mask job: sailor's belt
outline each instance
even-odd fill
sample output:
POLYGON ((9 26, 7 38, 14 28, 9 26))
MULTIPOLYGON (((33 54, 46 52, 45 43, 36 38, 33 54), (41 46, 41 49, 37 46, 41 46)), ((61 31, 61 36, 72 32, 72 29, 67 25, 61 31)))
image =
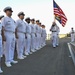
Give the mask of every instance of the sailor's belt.
POLYGON ((30 34, 31 36, 31 33, 27 33, 25 34, 30 34))
POLYGON ((56 31, 51 31, 54 32, 58 32, 56 31))
POLYGON ((38 31, 37 33, 39 33, 38 31))
POLYGON ((34 34, 35 34, 35 32, 31 32, 34 34))
POLYGON ((70 33, 73 34, 75 33, 70 33))
POLYGON ((27 34, 25 32, 17 31, 20 33, 27 34))
POLYGON ((40 34, 42 34, 41 32, 40 34))
POLYGON ((16 33, 13 31, 5 30, 5 32, 16 33))

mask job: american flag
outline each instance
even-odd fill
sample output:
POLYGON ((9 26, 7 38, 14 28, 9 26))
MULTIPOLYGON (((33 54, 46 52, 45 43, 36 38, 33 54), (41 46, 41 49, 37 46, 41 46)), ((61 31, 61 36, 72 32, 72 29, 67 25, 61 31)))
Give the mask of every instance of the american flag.
POLYGON ((54 10, 55 19, 64 27, 65 26, 67 21, 67 17, 65 15, 63 11, 54 0, 53 0, 53 4, 54 10))

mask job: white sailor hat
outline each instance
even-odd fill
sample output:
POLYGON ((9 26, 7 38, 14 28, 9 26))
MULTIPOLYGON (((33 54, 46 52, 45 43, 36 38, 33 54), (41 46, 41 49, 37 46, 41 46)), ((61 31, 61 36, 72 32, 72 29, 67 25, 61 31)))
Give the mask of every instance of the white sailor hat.
POLYGON ((36 20, 36 22, 41 22, 38 20, 36 20))
POLYGON ((4 12, 9 11, 13 12, 11 7, 5 7, 4 10, 4 12))
POLYGON ((35 21, 34 17, 32 20, 31 18, 31 21, 35 21))
POLYGON ((25 21, 30 20, 31 20, 30 17, 27 17, 25 20, 25 21))
POLYGON ((23 15, 25 16, 24 12, 20 12, 19 11, 18 16, 23 15))

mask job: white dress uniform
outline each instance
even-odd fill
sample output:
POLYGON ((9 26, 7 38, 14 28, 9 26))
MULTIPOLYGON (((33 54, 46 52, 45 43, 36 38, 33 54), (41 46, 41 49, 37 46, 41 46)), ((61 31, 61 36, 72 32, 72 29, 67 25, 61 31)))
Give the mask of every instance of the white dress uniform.
POLYGON ((39 26, 35 24, 36 30, 36 50, 39 50, 39 26))
POLYGON ((31 24, 31 31, 32 29, 31 34, 31 51, 34 52, 35 52, 36 46, 36 35, 35 37, 36 29, 35 24, 33 24, 35 25, 31 24))
POLYGON ((46 37, 47 33, 46 35, 46 30, 44 28, 44 45, 46 45, 46 37))
POLYGON ((1 36, 2 25, 0 21, 0 56, 1 58, 3 54, 2 43, 2 34, 1 36))
MULTIPOLYGON (((13 62, 14 57, 15 43, 15 31, 16 25, 15 21, 11 18, 7 16, 8 17, 4 17, 2 21, 2 26, 3 26, 5 30, 4 34, 6 39, 6 42, 5 49, 6 47, 5 52, 5 59, 6 65, 8 63, 9 65, 12 61, 13 62)), ((15 63, 17 63, 16 61, 15 63)), ((10 66, 11 66, 11 65, 10 64, 10 66)))
POLYGON ((46 44, 46 31, 43 27, 42 29, 42 46, 45 46, 46 44))
POLYGON ((26 25, 27 23, 26 30, 26 38, 27 36, 26 42, 26 46, 25 55, 29 55, 31 52, 30 53, 31 45, 31 24, 30 26, 27 22, 26 25))
POLYGON ((18 57, 19 59, 23 59, 23 54, 26 41, 25 37, 26 31, 26 24, 23 20, 19 19, 16 21, 17 27, 17 33, 18 37, 17 42, 17 51, 18 57))
POLYGON ((1 57, 3 56, 3 52, 2 43, 2 34, 1 36, 2 26, 1 21, 4 16, 2 14, 0 17, 0 73, 4 73, 3 72, 1 68, 1 57))
POLYGON ((42 30, 42 29, 39 25, 39 46, 41 49, 42 41, 42 36, 41 38, 42 30))
POLYGON ((71 42, 74 42, 75 31, 71 29, 70 33, 71 35, 71 42))
POLYGON ((0 73, 4 73, 3 72, 1 69, 1 58, 3 53, 2 44, 2 34, 1 36, 2 25, 0 21, 0 73))
POLYGON ((53 47, 56 47, 57 39, 57 28, 56 24, 53 28, 52 26, 50 30, 52 31, 52 33, 51 35, 53 47))

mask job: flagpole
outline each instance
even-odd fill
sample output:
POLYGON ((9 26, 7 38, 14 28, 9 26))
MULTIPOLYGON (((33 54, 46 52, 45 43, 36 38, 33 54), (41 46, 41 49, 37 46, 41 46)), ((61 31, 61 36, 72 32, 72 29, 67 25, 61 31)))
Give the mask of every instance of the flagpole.
MULTIPOLYGON (((54 17, 54 22, 56 23, 55 15, 53 13, 54 17)), ((54 0, 53 1, 53 7, 54 5, 54 0)), ((53 9, 54 11, 54 8, 53 9)))
POLYGON ((56 24, 55 14, 54 16, 54 21, 56 24))

